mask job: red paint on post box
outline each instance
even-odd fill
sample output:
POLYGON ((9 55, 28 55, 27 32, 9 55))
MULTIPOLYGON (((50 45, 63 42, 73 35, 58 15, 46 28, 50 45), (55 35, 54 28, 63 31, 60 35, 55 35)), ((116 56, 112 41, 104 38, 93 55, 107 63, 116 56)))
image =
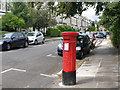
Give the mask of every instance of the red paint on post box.
POLYGON ((63 35, 63 54, 62 63, 62 67, 63 71, 75 71, 76 69, 76 36, 79 34, 77 32, 71 31, 65 31, 67 32, 62 32, 61 35, 63 35))

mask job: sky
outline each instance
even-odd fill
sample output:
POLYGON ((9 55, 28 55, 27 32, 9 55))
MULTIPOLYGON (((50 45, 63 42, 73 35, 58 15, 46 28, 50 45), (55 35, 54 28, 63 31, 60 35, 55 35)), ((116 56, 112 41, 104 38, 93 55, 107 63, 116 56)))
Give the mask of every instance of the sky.
POLYGON ((95 15, 95 8, 94 10, 91 6, 90 8, 87 9, 89 10, 84 11, 82 14, 82 16, 84 16, 88 18, 89 19, 93 20, 93 21, 97 20, 98 21, 99 20, 98 16, 95 15))

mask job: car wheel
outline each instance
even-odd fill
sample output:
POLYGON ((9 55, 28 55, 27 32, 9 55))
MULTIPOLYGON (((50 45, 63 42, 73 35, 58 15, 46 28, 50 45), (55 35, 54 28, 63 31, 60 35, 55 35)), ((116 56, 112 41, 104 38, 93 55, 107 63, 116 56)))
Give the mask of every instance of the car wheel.
POLYGON ((45 40, 43 40, 42 43, 43 45, 45 42, 45 40))
POLYGON ((38 43, 38 41, 36 39, 34 43, 36 46, 38 43))
POLYGON ((63 55, 58 53, 59 56, 61 56, 63 55))
POLYGON ((28 47, 28 43, 27 40, 24 44, 24 47, 28 47))
POLYGON ((11 43, 10 45, 8 42, 7 47, 6 49, 9 50, 11 49, 11 43))
POLYGON ((82 59, 84 54, 82 50, 81 52, 80 50, 79 59, 82 59))
POLYGON ((88 55, 90 52, 90 48, 87 52, 88 55))

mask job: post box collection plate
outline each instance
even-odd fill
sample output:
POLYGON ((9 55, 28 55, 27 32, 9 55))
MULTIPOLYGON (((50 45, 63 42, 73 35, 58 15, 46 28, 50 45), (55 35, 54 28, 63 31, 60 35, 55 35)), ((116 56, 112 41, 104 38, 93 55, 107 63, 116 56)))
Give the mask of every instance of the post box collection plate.
POLYGON ((69 50, 69 43, 64 43, 64 50, 69 50))

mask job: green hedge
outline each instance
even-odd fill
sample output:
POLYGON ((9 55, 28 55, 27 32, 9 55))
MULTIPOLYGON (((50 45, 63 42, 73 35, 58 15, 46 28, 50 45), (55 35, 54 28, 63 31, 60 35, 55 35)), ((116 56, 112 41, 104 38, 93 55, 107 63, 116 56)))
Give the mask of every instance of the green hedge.
POLYGON ((9 32, 7 31, 0 31, 0 34, 3 34, 9 32))
POLYGON ((120 48, 120 34, 118 33, 112 33, 111 36, 111 41, 114 47, 118 48, 119 46, 120 48))
POLYGON ((110 29, 111 29, 112 32, 111 37, 111 41, 114 47, 115 45, 116 48, 120 48, 120 27, 119 22, 120 24, 120 19, 119 19, 115 21, 113 25, 112 25, 110 29))
POLYGON ((61 32, 68 31, 77 31, 70 26, 66 25, 60 25, 58 26, 56 27, 58 28, 47 28, 46 35, 49 36, 53 37, 57 37, 61 36, 61 34, 60 36, 61 32))
POLYGON ((51 32, 51 30, 54 28, 47 28, 46 35, 49 36, 50 36, 51 32))
POLYGON ((47 35, 51 36, 52 37, 58 37, 62 35, 60 35, 61 31, 59 29, 55 28, 48 28, 47 31, 47 35))
POLYGON ((67 31, 74 31, 74 30, 71 26, 67 25, 60 25, 56 27, 62 32, 67 31))
POLYGON ((59 29, 55 28, 54 27, 51 31, 51 35, 50 36, 55 37, 59 36, 57 37, 61 36, 60 33, 61 35, 61 31, 59 29))

